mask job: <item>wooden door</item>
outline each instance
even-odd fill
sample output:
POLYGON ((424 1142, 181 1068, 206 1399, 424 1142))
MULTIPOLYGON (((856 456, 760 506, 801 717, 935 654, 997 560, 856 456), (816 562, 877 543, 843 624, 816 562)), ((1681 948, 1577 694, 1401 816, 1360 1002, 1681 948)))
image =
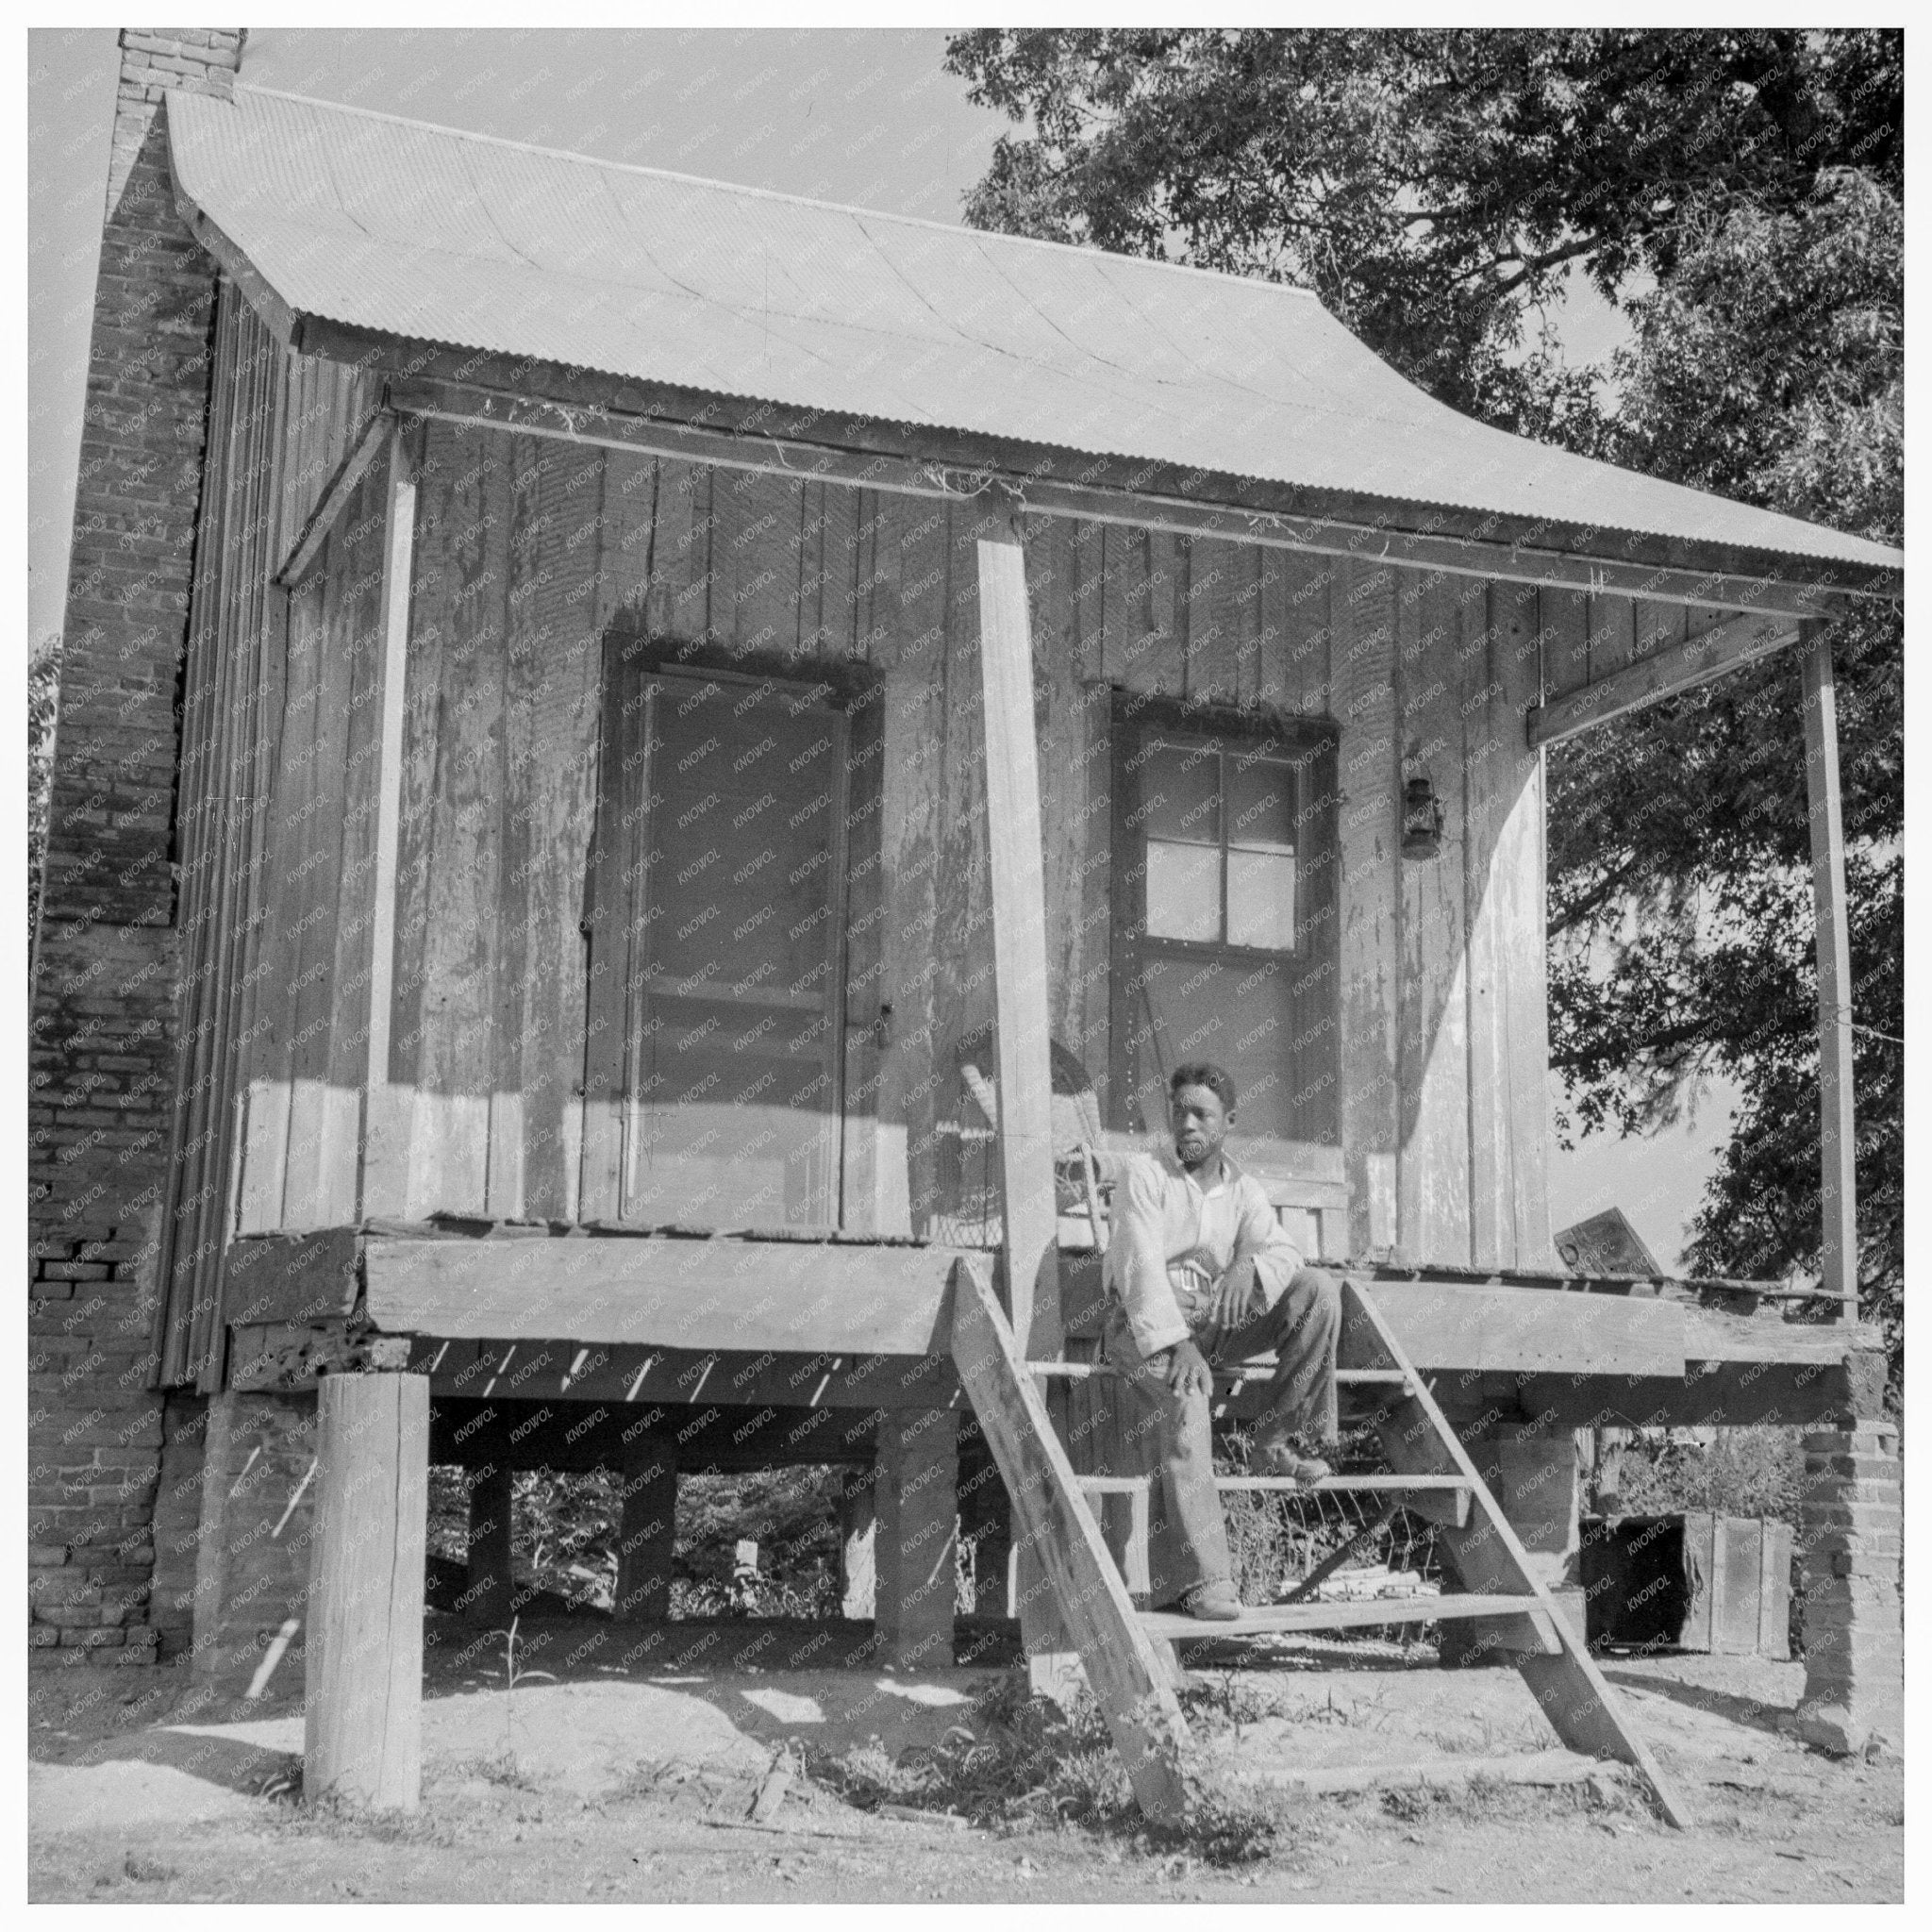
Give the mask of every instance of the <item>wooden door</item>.
POLYGON ((583 1217, 638 1225, 834 1227, 839 1218, 844 992, 846 718, 821 694, 773 680, 631 667, 626 650, 613 646, 606 692, 587 1016, 583 1217))

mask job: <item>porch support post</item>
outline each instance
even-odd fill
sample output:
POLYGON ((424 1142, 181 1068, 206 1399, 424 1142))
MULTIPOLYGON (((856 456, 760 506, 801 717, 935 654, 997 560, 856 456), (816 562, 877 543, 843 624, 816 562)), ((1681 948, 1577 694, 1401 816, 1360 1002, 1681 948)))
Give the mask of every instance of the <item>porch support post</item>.
POLYGON ((1806 1468, 1800 1506, 1803 1551, 1805 1688, 1792 1725, 1807 1743, 1844 1756, 1903 1747, 1902 1491, 1897 1429, 1874 1411, 1883 1384, 1884 1357, 1874 1356, 1865 1376, 1868 1413, 1839 1417, 1804 1436, 1806 1468))
POLYGON ((1057 1209, 1054 1187, 1042 844, 1033 691, 1033 668, 1024 553, 1011 499, 1001 498, 1008 514, 990 520, 978 541, 980 650, 986 743, 988 815, 999 1090, 998 1146, 1003 1214, 1003 1256, 1011 1328, 1029 1359, 1057 1358, 1063 1350, 1058 1291, 1057 1209))
POLYGON ((892 1668, 928 1671, 952 1667, 957 1575, 957 1410, 950 1408, 881 1410, 876 1438, 874 1552, 876 1629, 881 1641, 880 1661, 892 1668))
POLYGON ((466 1620, 488 1628, 508 1624, 513 1584, 512 1549, 513 1472, 504 1463, 494 1460, 470 1472, 467 1574, 463 1608, 466 1620))
POLYGON ((613 1615, 623 1621, 662 1622, 669 1619, 673 1557, 675 1545, 677 1472, 675 1441, 658 1431, 641 1429, 625 1441, 618 1567, 613 1615))
POLYGON ((1857 1257, 1851 983, 1833 668, 1828 630, 1809 623, 1804 625, 1806 765, 1815 910, 1821 1064, 1821 1191, 1823 1221, 1822 1270, 1824 1291, 1840 1299, 1842 1320, 1857 1320, 1857 1257))
POLYGON ((325 1375, 319 1388, 316 1533, 311 1546, 304 1790, 310 1802, 328 1793, 358 1807, 413 1811, 420 1806, 422 1683, 428 1454, 428 1380, 421 1375, 375 1373, 325 1375))
POLYGON ((875 1526, 874 1491, 875 1471, 867 1467, 842 1470, 839 1509, 841 1550, 841 1611, 846 1619, 870 1620, 875 1615, 874 1543, 875 1526))
POLYGON ((1530 1570, 1549 1591, 1558 1613, 1567 1619, 1579 1638, 1587 1637, 1580 1561, 1581 1468, 1574 1431, 1522 1427, 1507 1428, 1496 1448, 1502 1482, 1499 1497, 1507 1519, 1523 1544, 1530 1570))
MULTIPOLYGON (((999 1093, 997 1131, 1002 1206, 1002 1255, 1011 1331, 1025 1360, 1053 1360, 1065 1353, 1058 1274, 1058 1224, 1053 1165, 1050 1041, 1042 848, 1029 613, 1019 504, 1007 492, 994 491, 977 545, 999 1093)), ((1024 1646, 1034 1690, 1054 1696, 1064 1690, 1073 1651, 1045 1581, 1044 1554, 1029 1549, 1023 1520, 1015 1516, 1012 1555, 1024 1646)))
POLYGON ((361 1216, 406 1216, 409 1210, 409 1173, 413 1091, 389 1082, 408 648, 417 486, 410 433, 399 425, 391 434, 382 603, 381 672, 375 861, 370 908, 372 944, 366 1067, 363 1092, 361 1191, 361 1216))
MULTIPOLYGON (((1556 1608, 1581 1639, 1586 1636, 1586 1606, 1580 1581, 1581 1470, 1574 1430, 1522 1421, 1520 1408, 1498 1418, 1493 1399, 1478 1411, 1447 1411, 1473 1461, 1523 1547, 1525 1566, 1550 1593, 1556 1608)), ((1514 1664, 1515 1655, 1497 1646, 1491 1636, 1467 1624, 1449 1622, 1442 1625, 1438 1653, 1444 1668, 1514 1664)))

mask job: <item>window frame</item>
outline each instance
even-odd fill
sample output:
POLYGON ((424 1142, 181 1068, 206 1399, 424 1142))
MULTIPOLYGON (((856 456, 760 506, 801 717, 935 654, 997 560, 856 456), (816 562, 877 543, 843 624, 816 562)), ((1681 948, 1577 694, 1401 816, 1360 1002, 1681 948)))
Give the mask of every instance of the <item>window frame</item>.
MULTIPOLYGON (((1110 718, 1112 751, 1108 1068, 1106 1115, 1110 1130, 1134 1134, 1161 1132, 1166 1124, 1134 1117, 1139 1053, 1134 1041, 1146 961, 1153 958, 1250 970, 1270 964, 1294 975, 1293 997, 1304 983, 1318 984, 1324 966, 1334 993, 1329 1041, 1339 1027, 1340 817, 1337 786, 1340 726, 1333 721, 1260 708, 1244 710, 1131 693, 1115 687, 1110 718), (1166 937, 1146 931, 1146 828, 1141 790, 1147 744, 1164 740, 1218 742, 1223 758, 1249 748, 1278 758, 1294 770, 1295 947, 1289 950, 1166 937)), ((1241 1135, 1252 1156, 1316 1144, 1340 1146, 1340 1102, 1331 1098, 1320 1136, 1241 1135)), ((1221 825, 1222 931, 1227 930, 1226 874, 1227 826, 1221 825)), ((1329 1094, 1339 1083, 1339 1057, 1331 1047, 1320 1050, 1329 1060, 1329 1094)))

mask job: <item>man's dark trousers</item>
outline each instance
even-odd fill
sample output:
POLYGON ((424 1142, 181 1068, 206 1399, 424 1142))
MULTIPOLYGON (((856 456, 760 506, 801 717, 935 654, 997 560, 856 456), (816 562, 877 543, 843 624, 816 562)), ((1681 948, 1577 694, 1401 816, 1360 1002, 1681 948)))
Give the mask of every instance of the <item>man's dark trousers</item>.
MULTIPOLYGON (((1119 1302, 1109 1300, 1104 1332, 1107 1359, 1121 1372, 1122 1422, 1130 1436, 1158 1436, 1159 1478, 1150 1502, 1150 1572, 1153 1604, 1169 1605, 1197 1584, 1232 1581, 1233 1574, 1222 1508, 1213 1480, 1210 1394, 1174 1395, 1165 1385, 1172 1364, 1172 1349, 1141 1357, 1119 1302)), ((1294 1274, 1277 1302, 1224 1340, 1217 1353, 1220 1360, 1236 1361, 1272 1352, 1278 1357, 1264 1412, 1253 1430, 1257 1441, 1298 1432, 1326 1443, 1337 1436, 1336 1350, 1341 1320, 1340 1285, 1323 1270, 1305 1268, 1294 1274)), ((1198 1337, 1208 1313, 1208 1294, 1174 1289, 1182 1317, 1198 1337)))

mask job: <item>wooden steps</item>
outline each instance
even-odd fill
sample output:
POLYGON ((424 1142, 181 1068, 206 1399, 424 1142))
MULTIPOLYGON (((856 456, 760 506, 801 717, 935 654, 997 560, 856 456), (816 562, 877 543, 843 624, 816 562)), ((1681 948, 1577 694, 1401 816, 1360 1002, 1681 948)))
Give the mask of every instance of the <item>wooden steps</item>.
MULTIPOLYGON (((1565 1746, 1588 1757, 1630 1763, 1646 1780, 1667 1823, 1686 1826, 1690 1817, 1576 1633, 1560 1617, 1505 1514, 1367 1289, 1356 1279, 1341 1280, 1345 1366, 1337 1366, 1340 1393, 1377 1396, 1369 1415, 1392 1474, 1332 1476, 1309 1486, 1276 1477, 1220 1477, 1222 1492, 1358 1493, 1382 1498, 1384 1524, 1399 1506, 1436 1521, 1440 1549, 1463 1591, 1444 1595, 1330 1603, 1306 1599, 1250 1608, 1226 1623, 1136 1608, 1124 1584, 1128 1571, 1144 1591, 1151 1476, 1085 1476, 1073 1470, 1041 1399, 1048 1379, 1113 1376, 1108 1364, 1024 1361, 981 1260, 962 1257, 955 1267, 954 1359, 999 1464, 1041 1577, 1032 1594, 1053 1605, 1055 1627, 1025 1638, 1037 1689, 1060 1681, 1060 1667, 1078 1662, 1106 1714, 1145 1814, 1171 1820, 1187 1805, 1178 1746, 1186 1729, 1173 1690, 1184 1678, 1174 1646, 1261 1639, 1290 1633, 1456 1621, 1474 1626, 1479 1643, 1508 1655, 1565 1746)), ((1236 1387, 1272 1373, 1271 1363, 1240 1364, 1226 1380, 1236 1387)), ((1316 1589, 1326 1570, 1318 1568, 1300 1588, 1316 1589)))
POLYGON ((1397 1597, 1342 1602, 1307 1602, 1246 1607, 1239 1620, 1203 1621, 1177 1611, 1141 1611, 1139 1622, 1151 1634, 1175 1642, 1220 1637, 1233 1638, 1438 1622, 1505 1618, 1525 1624, 1534 1635, 1534 1649, 1551 1655, 1558 1648, 1556 1634, 1531 1597, 1496 1594, 1443 1594, 1397 1597))

